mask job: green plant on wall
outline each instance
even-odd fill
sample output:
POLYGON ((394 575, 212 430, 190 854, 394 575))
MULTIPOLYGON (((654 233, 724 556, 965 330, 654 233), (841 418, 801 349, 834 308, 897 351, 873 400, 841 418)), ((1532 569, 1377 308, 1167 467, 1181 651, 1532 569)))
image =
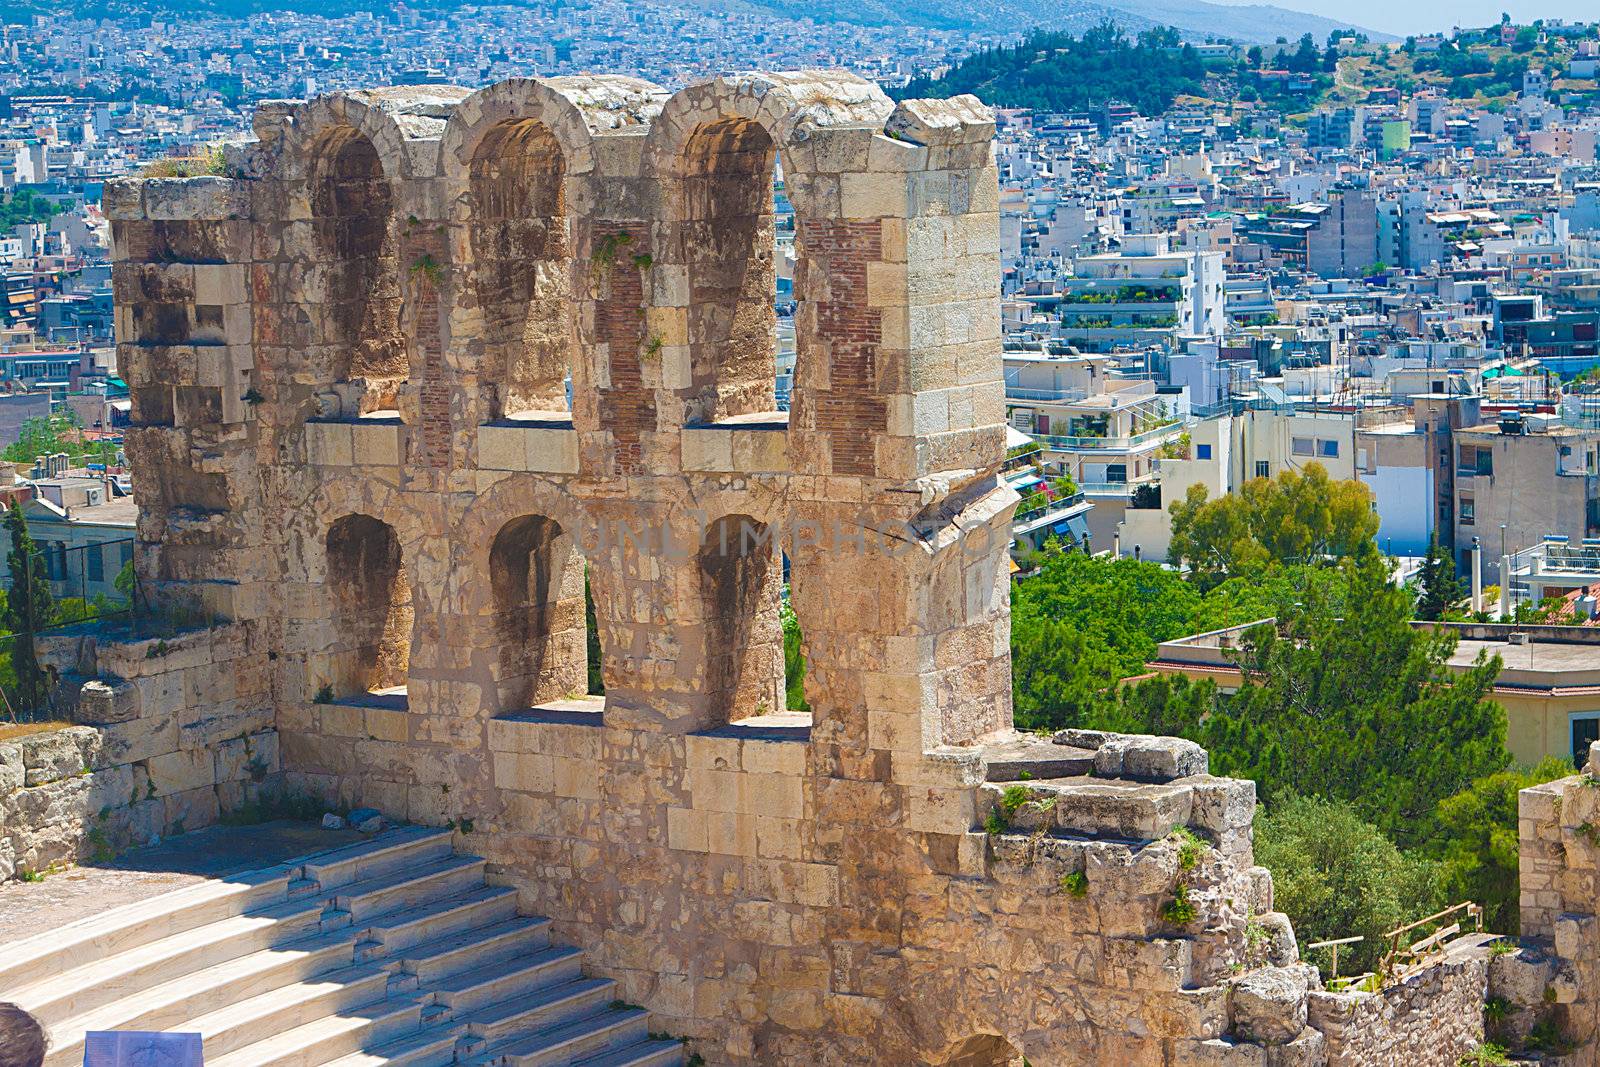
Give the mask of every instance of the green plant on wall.
MULTIPOLYGON (((597 241, 592 257, 592 270, 597 278, 610 273, 622 249, 631 244, 632 236, 625 232, 605 235, 597 241)), ((639 257, 634 257, 637 265, 639 257)))
POLYGON ((423 275, 433 285, 438 286, 442 280, 444 271, 442 266, 431 253, 425 253, 412 262, 410 269, 411 276, 423 275))

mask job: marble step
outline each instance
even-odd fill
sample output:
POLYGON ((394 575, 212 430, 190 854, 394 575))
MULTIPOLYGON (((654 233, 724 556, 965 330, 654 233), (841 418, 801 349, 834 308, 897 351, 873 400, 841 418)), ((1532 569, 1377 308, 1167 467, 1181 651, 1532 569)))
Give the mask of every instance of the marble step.
POLYGON ((316 933, 322 909, 314 902, 290 901, 244 915, 235 916, 167 936, 86 963, 32 985, 7 992, 6 996, 49 1026, 183 976, 316 933))
POLYGON ((400 873, 408 869, 431 864, 452 855, 452 832, 446 829, 419 827, 398 827, 384 832, 371 840, 307 859, 302 866, 305 878, 313 880, 324 893, 357 882, 370 881, 400 873))
POLYGON ((325 899, 330 911, 346 913, 358 927, 375 916, 415 907, 444 898, 464 894, 482 886, 484 882, 485 860, 451 855, 397 871, 384 872, 373 877, 343 884, 325 899))

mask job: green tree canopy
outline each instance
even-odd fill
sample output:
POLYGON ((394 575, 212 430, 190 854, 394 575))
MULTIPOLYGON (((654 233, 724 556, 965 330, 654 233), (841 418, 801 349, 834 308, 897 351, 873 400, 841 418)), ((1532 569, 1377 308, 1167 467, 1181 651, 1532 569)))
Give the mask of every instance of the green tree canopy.
POLYGON ((18 504, 13 501, 2 523, 10 535, 11 548, 7 556, 10 584, 0 622, 8 632, 16 635, 11 647, 11 665, 16 677, 17 704, 24 711, 36 711, 45 707, 49 697, 49 678, 37 659, 33 636, 53 621, 55 612, 46 563, 29 531, 26 519, 18 504))
MULTIPOLYGON (((1349 975, 1373 969, 1383 950, 1382 935, 1389 930, 1434 912, 1443 898, 1436 864, 1403 854, 1379 829, 1364 821, 1351 805, 1339 801, 1288 795, 1258 814, 1254 836, 1256 861, 1273 872, 1275 906, 1290 917, 1300 944, 1361 935, 1366 940, 1340 949, 1340 974, 1349 975)), ((1327 973, 1331 958, 1327 949, 1305 954, 1327 973)))
POLYGON ((1437 833, 1428 841, 1428 852, 1442 864, 1443 885, 1451 900, 1473 900, 1485 906, 1485 928, 1501 933, 1516 934, 1520 929, 1519 842, 1517 795, 1521 789, 1571 775, 1573 768, 1563 761, 1550 756, 1533 768, 1508 769, 1476 780, 1467 789, 1442 801, 1437 808, 1437 833))
POLYGON ((1437 803, 1507 765, 1505 712, 1488 697, 1501 662, 1482 656, 1467 670, 1455 674, 1447 665, 1457 643, 1453 632, 1411 627, 1410 591, 1392 584, 1388 563, 1371 549, 1340 564, 1347 590, 1337 606, 1313 586, 1304 605, 1272 625, 1257 626, 1244 635, 1237 659, 1245 680, 1222 712, 1208 719, 1201 733, 1219 772, 1253 777, 1268 804, 1290 793, 1343 800, 1405 848, 1415 846, 1429 834, 1437 803))
POLYGON ((1464 597, 1463 581, 1456 573, 1454 562, 1449 551, 1439 544, 1436 537, 1431 539, 1428 553, 1418 574, 1418 598, 1416 612, 1418 619, 1440 620, 1464 597))
POLYGON ((1037 108, 1052 111, 1082 110, 1116 100, 1129 102, 1145 115, 1157 115, 1169 108, 1177 94, 1199 93, 1204 87, 1205 67, 1194 48, 1183 43, 1176 31, 1160 27, 1147 30, 1130 40, 1121 29, 1107 21, 1077 36, 1062 32, 1035 32, 1016 45, 987 49, 967 57, 938 79, 915 79, 896 95, 903 99, 946 96, 971 92, 993 106, 1037 108))
POLYGON ((1286 469, 1272 479, 1258 478, 1245 483, 1239 492, 1210 500, 1204 485, 1191 486, 1184 498, 1169 505, 1173 530, 1169 556, 1189 566, 1204 585, 1213 584, 1227 577, 1260 572, 1269 562, 1304 563, 1349 556, 1372 542, 1379 520, 1371 505, 1371 493, 1360 481, 1332 480, 1320 464, 1311 463, 1301 472, 1286 469))

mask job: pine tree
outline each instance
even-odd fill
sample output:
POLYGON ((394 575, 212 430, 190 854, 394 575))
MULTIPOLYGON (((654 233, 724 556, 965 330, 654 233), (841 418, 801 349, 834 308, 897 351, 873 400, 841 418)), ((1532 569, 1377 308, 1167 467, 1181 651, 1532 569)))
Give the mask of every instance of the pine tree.
POLYGON ((1246 680, 1223 714, 1207 719, 1201 740, 1211 750, 1213 772, 1256 778, 1260 795, 1268 806, 1290 794, 1322 796, 1349 802, 1363 819, 1379 827, 1403 848, 1415 847, 1434 830, 1437 803, 1507 766, 1505 711, 1488 697, 1500 667, 1500 659, 1482 657, 1459 673, 1446 666, 1458 642, 1454 633, 1412 628, 1410 593, 1391 584, 1389 567, 1373 548, 1339 564, 1348 585, 1342 608, 1317 595, 1274 627, 1264 625, 1245 634, 1239 660, 1246 680))
POLYGON ((15 635, 12 651, 12 666, 17 679, 17 702, 22 710, 31 711, 44 708, 49 698, 49 678, 37 659, 34 635, 50 623, 54 610, 46 562, 29 532, 26 519, 17 503, 13 501, 2 523, 11 536, 11 547, 7 560, 11 581, 1 621, 15 635))
POLYGON ((1430 540, 1429 550, 1418 575, 1419 595, 1416 611, 1418 619, 1433 621, 1440 619, 1463 598, 1463 581, 1456 573, 1454 563, 1448 551, 1441 546, 1436 537, 1430 540))

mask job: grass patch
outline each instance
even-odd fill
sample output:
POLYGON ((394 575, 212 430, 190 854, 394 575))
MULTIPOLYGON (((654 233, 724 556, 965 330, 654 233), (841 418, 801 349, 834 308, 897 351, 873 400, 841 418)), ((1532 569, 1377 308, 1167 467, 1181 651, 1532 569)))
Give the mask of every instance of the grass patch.
POLYGON ((0 723, 0 742, 11 741, 36 734, 62 729, 73 725, 69 722, 54 720, 38 722, 14 723, 0 723))

